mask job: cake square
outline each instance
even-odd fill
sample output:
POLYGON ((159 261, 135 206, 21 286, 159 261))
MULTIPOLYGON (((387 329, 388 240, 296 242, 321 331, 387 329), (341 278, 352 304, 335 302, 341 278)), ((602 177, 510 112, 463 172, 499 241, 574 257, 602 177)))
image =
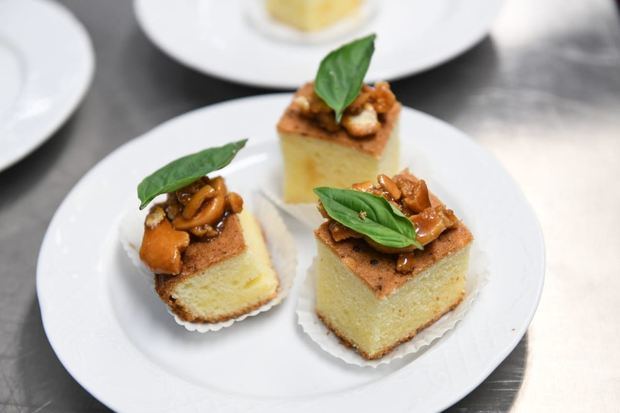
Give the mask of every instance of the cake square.
POLYGON ((399 170, 399 118, 401 106, 398 102, 394 103, 385 115, 379 130, 369 138, 361 139, 352 137, 343 127, 333 131, 327 130, 317 122, 302 115, 295 104, 297 97, 312 95, 313 83, 308 83, 298 90, 292 102, 287 108, 277 125, 284 164, 284 184, 283 193, 284 201, 288 203, 309 203, 317 201, 312 189, 319 186, 347 187, 356 182, 373 179, 379 173, 393 175, 399 170))
POLYGON ((361 0, 267 0, 266 5, 268 11, 273 17, 282 22, 303 31, 312 31, 319 30, 332 24, 354 13, 361 6, 361 0))
MULTIPOLYGON (((406 275, 397 271, 394 256, 377 251, 362 239, 356 238, 335 241, 329 229, 329 222, 325 222, 315 231, 318 253, 316 272, 316 313, 325 325, 346 344, 352 347, 367 359, 378 359, 391 351, 400 344, 411 339, 419 332, 459 305, 464 295, 470 248, 473 236, 461 221, 457 220, 454 226, 444 231, 421 251, 415 251, 414 269, 406 275)), ((432 208, 444 205, 430 193, 432 208)))
POLYGON ((161 274, 155 275, 155 289, 163 301, 167 303, 174 313, 186 321, 214 323, 234 318, 258 308, 268 302, 276 296, 279 283, 277 275, 272 267, 270 259, 259 224, 253 216, 245 210, 227 217, 221 234, 212 240, 192 243, 188 246, 183 255, 183 265, 180 274, 173 276, 161 274))

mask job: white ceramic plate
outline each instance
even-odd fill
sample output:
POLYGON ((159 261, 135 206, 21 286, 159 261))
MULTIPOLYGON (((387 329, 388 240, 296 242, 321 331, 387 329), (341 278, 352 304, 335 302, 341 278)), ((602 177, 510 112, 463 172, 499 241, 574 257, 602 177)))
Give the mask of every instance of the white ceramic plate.
POLYGON ((55 132, 74 110, 88 89, 93 75, 94 55, 89 37, 82 25, 63 7, 54 2, 43 0, 0 0, 0 148, 0 170, 4 169, 21 159, 40 145, 55 132))
POLYGON ((59 359, 79 383, 110 408, 123 412, 261 411, 276 412, 315 412, 328 407, 330 411, 376 412, 384 410, 388 399, 390 411, 438 411, 452 404, 476 387, 511 351, 523 335, 535 311, 542 288, 544 268, 543 238, 535 217, 519 189, 495 159, 459 131, 438 120, 411 109, 404 109, 401 120, 404 161, 420 176, 427 178, 431 188, 468 223, 477 240, 488 248, 490 279, 462 323, 424 351, 375 369, 351 366, 325 353, 298 327, 294 310, 300 282, 316 251, 310 230, 287 217, 299 251, 298 278, 287 300, 271 311, 211 334, 192 333, 175 324, 144 278, 138 274, 119 244, 117 224, 128 203, 138 205, 135 186, 145 175, 178 156, 243 137, 251 137, 248 145, 224 172, 230 187, 243 194, 254 191, 282 167, 274 125, 291 96, 279 94, 243 99, 220 104, 183 115, 122 146, 94 167, 73 189, 56 212, 41 247, 37 272, 37 290, 46 334, 59 359))
POLYGON ((376 15, 350 31, 317 44, 299 42, 298 36, 288 41, 278 38, 256 24, 249 16, 259 0, 135 0, 135 10, 139 22, 149 38, 166 53, 182 63, 202 72, 232 81, 258 86, 282 88, 295 88, 313 78, 320 60, 328 51, 349 40, 373 32, 378 33, 377 47, 367 78, 372 81, 380 79, 391 80, 429 69, 458 55, 473 46, 485 36, 504 0, 396 0, 376 1, 376 15))

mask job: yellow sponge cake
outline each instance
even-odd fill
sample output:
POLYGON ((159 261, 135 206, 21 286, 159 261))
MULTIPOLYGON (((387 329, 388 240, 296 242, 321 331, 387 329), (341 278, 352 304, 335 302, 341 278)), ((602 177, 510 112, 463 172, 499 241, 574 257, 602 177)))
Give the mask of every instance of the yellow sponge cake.
POLYGON ((331 219, 320 226, 315 232, 318 248, 316 295, 316 312, 325 325, 337 335, 344 343, 352 347, 368 360, 380 358, 402 343, 411 339, 421 330, 430 325, 457 306, 463 300, 470 248, 473 237, 464 224, 433 195, 426 193, 427 201, 423 200, 426 185, 406 171, 389 180, 389 184, 398 184, 398 199, 394 199, 379 185, 364 184, 365 190, 386 196, 393 205, 398 205, 404 215, 414 223, 418 240, 425 248, 400 252, 377 244, 331 219), (418 211, 408 209, 407 203, 418 211))
POLYGON ((267 0, 266 5, 268 12, 276 19, 284 23, 303 31, 314 31, 319 30, 331 25, 344 18, 354 13, 358 10, 361 4, 361 0, 267 0))
POLYGON ((244 210, 238 214, 228 217, 220 235, 208 242, 195 242, 189 245, 183 256, 183 266, 179 275, 171 277, 167 275, 156 275, 156 291, 175 313, 185 320, 195 322, 217 322, 240 316, 261 306, 275 297, 278 287, 278 278, 271 264, 268 252, 258 223, 250 213, 244 210))

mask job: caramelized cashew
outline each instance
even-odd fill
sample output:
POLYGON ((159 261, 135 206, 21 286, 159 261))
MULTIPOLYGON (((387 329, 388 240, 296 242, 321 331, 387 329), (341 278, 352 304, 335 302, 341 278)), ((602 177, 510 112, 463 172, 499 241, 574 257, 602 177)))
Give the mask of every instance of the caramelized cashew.
POLYGON ((391 178, 384 174, 380 174, 377 178, 378 182, 389 195, 396 201, 400 199, 402 194, 400 190, 391 178))
POLYGON ((222 193, 218 193, 215 197, 210 200, 192 219, 185 219, 184 217, 180 216, 174 219, 173 224, 175 228, 182 230, 188 230, 194 227, 198 227, 206 224, 213 225, 217 223, 223 215, 225 211, 225 197, 222 193))
POLYGON ((211 179, 209 183, 218 193, 224 194, 228 191, 227 190, 224 179, 220 176, 217 177, 212 179, 211 179))
POLYGON ((175 228, 183 230, 188 230, 194 227, 198 227, 206 224, 209 225, 214 225, 220 220, 224 213, 226 204, 225 198, 226 188, 223 178, 217 177, 210 181, 210 184, 216 192, 215 196, 191 219, 187 219, 182 216, 179 216, 173 220, 173 224, 175 228))
POLYGON ((298 109, 300 113, 305 114, 309 114, 310 112, 310 103, 309 99, 305 96, 300 95, 293 98, 293 106, 298 109))
POLYGON ((414 213, 419 213, 430 207, 431 207, 431 203, 429 194, 427 186, 424 180, 420 180, 413 185, 411 193, 405 197, 403 201, 404 205, 414 213))
POLYGON ((456 226, 459 221, 455 214, 453 210, 445 208, 443 208, 442 219, 447 228, 448 229, 453 227, 456 226))
POLYGON ((362 235, 353 230, 350 229, 335 221, 331 221, 328 228, 333 239, 337 242, 351 238, 361 238, 362 235))
POLYGON ((168 199, 168 203, 165 209, 166 214, 168 219, 172 221, 173 220, 181 213, 181 207, 175 195, 169 195, 168 199))
POLYGON ((182 214, 183 218, 188 220, 194 216, 198 211, 203 204, 206 199, 211 199, 216 195, 216 191, 213 187, 209 185, 205 185, 193 195, 189 201, 184 208, 182 214))
POLYGON ((415 268, 414 253, 409 251, 408 253, 404 253, 399 255, 397 261, 396 267, 396 271, 403 274, 410 273, 415 268))
POLYGON ((198 227, 193 227, 190 231, 192 234, 198 237, 202 237, 213 238, 219 235, 218 231, 210 225, 206 224, 198 227))
POLYGON ((149 217, 145 223, 145 229, 140 250, 140 258, 154 273, 174 275, 180 273, 182 268, 182 254, 189 244, 190 241, 189 234, 183 231, 178 231, 173 228, 169 220, 165 218, 162 207, 157 207, 148 215, 157 214, 152 217, 150 224, 157 222, 154 226, 149 224, 149 217))
POLYGON ((381 125, 378 119, 377 113, 371 104, 367 103, 359 113, 354 115, 352 114, 345 114, 342 119, 342 125, 347 131, 350 136, 354 138, 359 138, 374 134, 379 131, 381 125))
POLYGON ((448 229, 451 223, 451 219, 447 216, 443 206, 439 206, 435 207, 431 207, 426 209, 419 214, 410 217, 411 221, 416 225, 417 239, 421 244, 425 245, 433 241, 439 237, 444 230, 448 229))
POLYGON ((152 229, 159 225, 166 216, 161 206, 157 205, 158 206, 153 207, 147 216, 145 220, 145 224, 148 228, 152 229))
POLYGON ((243 207, 243 198, 238 194, 234 192, 229 192, 226 196, 226 201, 228 209, 233 213, 238 213, 242 211, 243 207))
POLYGON ((352 185, 352 188, 359 191, 366 192, 367 192, 373 188, 373 183, 370 181, 363 181, 365 182, 356 183, 352 185))
POLYGON ((391 90, 390 85, 386 82, 377 82, 375 85, 373 97, 374 97, 373 105, 376 111, 381 114, 389 111, 396 102, 395 96, 391 90))
POLYGON ((178 202, 183 206, 187 205, 190 201, 193 195, 199 191, 204 185, 208 183, 207 177, 203 177, 182 188, 178 190, 174 193, 178 202))

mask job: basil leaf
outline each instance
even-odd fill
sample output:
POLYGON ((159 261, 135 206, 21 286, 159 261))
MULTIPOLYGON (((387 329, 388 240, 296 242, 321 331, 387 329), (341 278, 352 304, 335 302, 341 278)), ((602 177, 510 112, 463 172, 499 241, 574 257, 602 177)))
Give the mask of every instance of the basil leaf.
POLYGON ((144 179, 138 186, 137 190, 138 196, 141 202, 140 209, 144 208, 157 196, 164 193, 175 191, 185 186, 190 184, 199 178, 211 172, 221 169, 230 163, 239 151, 245 146, 247 138, 218 147, 211 148, 192 154, 183 157, 171 162, 144 179))
POLYGON ((331 108, 335 111, 337 123, 341 120, 344 110, 356 99, 360 91, 374 51, 374 41, 377 35, 373 34, 347 44, 329 53, 321 62, 315 79, 314 86, 315 93, 331 108))
POLYGON ((416 232, 413 224, 402 212, 383 197, 355 190, 320 187, 314 189, 324 208, 331 218, 343 225, 363 235, 384 246, 394 248, 403 248, 413 245, 420 249, 424 249, 416 239, 416 232))

